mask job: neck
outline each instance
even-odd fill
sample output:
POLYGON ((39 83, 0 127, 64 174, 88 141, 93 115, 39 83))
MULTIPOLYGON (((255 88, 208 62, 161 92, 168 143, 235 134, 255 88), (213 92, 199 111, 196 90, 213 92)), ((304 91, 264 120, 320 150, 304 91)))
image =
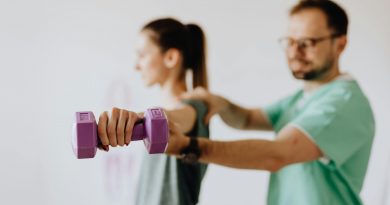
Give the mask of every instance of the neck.
POLYGON ((304 91, 309 92, 313 91, 317 89, 323 85, 328 83, 332 81, 336 78, 341 75, 339 68, 337 64, 335 64, 335 66, 327 73, 319 79, 307 81, 304 81, 304 88, 303 86, 304 91))
POLYGON ((167 108, 168 109, 172 109, 178 106, 179 102, 180 104, 179 96, 186 92, 186 87, 184 82, 182 82, 172 79, 168 79, 168 80, 161 84, 162 96, 163 107, 167 108))

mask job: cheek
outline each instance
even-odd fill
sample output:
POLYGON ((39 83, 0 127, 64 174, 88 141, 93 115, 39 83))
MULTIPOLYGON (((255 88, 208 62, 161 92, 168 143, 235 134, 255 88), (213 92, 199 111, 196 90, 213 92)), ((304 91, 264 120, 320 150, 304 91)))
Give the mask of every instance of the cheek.
POLYGON ((147 57, 140 62, 140 64, 141 70, 140 68, 141 73, 143 76, 143 78, 149 81, 157 81, 159 76, 161 76, 162 68, 162 64, 161 60, 156 58, 147 57))
POLYGON ((323 45, 317 49, 316 50, 313 54, 313 56, 311 57, 315 62, 322 63, 328 59, 333 55, 333 51, 331 45, 325 44, 323 45))
POLYGON ((326 56, 324 52, 322 52, 324 51, 320 49, 316 49, 311 52, 308 52, 305 57, 306 60, 310 62, 314 65, 318 65, 322 64, 322 63, 326 58, 326 56))

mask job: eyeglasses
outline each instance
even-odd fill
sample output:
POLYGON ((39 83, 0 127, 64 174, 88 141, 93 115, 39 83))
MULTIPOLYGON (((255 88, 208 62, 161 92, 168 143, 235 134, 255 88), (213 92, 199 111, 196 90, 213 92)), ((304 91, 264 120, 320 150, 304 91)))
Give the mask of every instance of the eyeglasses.
POLYGON ((296 44, 298 48, 299 49, 305 51, 310 48, 314 48, 318 43, 329 39, 333 39, 342 36, 339 34, 333 34, 331 35, 322 37, 314 38, 307 38, 295 39, 288 37, 281 38, 278 40, 282 48, 286 50, 292 47, 296 44))

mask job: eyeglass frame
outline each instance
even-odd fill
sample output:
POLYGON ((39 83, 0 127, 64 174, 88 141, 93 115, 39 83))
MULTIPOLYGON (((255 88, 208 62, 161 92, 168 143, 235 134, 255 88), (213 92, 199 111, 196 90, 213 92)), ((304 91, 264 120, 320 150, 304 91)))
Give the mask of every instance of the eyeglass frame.
POLYGON ((306 37, 308 38, 295 39, 288 37, 283 37, 278 39, 279 44, 281 45, 284 50, 286 50, 292 47, 292 45, 297 44, 297 47, 298 49, 306 51, 306 49, 310 48, 314 48, 317 44, 326 40, 333 39, 343 36, 341 35, 343 34, 336 33, 326 36, 314 38, 306 37), (285 40, 292 40, 293 44, 290 44, 290 42, 286 41, 288 44, 284 45, 283 42, 285 40), (310 45, 305 45, 304 41, 309 42, 310 45))

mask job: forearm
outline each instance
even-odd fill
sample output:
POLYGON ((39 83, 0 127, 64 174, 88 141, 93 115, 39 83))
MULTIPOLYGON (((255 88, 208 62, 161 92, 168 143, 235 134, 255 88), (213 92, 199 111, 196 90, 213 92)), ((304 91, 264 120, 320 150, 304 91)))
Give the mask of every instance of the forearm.
POLYGON ((248 121, 249 114, 249 110, 239 106, 231 102, 224 98, 220 97, 220 104, 222 108, 221 109, 218 114, 219 114, 222 120, 228 125, 234 128, 241 129, 245 129, 245 127, 248 121))
POLYGON ((248 108, 244 108, 232 103, 225 99, 221 98, 220 102, 222 108, 219 113, 223 121, 228 125, 234 128, 246 130, 273 130, 272 125, 271 125, 263 111, 259 108, 252 109, 248 108))
POLYGON ((234 168, 245 169, 251 169, 266 170, 274 172, 280 169, 284 164, 285 159, 282 147, 282 145, 275 141, 263 140, 244 140, 224 142, 220 141, 212 141, 207 139, 199 138, 199 145, 202 153, 200 161, 204 163, 213 163, 234 168))
MULTIPOLYGON (((274 171, 280 169, 284 162, 284 154, 280 144, 274 141, 264 140, 249 140, 227 141, 217 141, 204 138, 197 138, 199 147, 201 151, 201 155, 199 161, 203 163, 211 163, 234 168, 243 169, 252 169, 274 171)), ((166 152, 168 154, 180 157, 180 153, 184 148, 188 146, 190 139, 189 137, 183 137, 174 141, 174 145, 170 143, 166 152)))
MULTIPOLYGON (((201 152, 200 161, 204 163, 213 163, 234 168, 267 170, 273 172, 277 171, 285 166, 295 163, 301 163, 316 160, 325 155, 322 152, 312 139, 299 129, 293 126, 285 126, 278 134, 274 140, 264 140, 260 139, 252 140, 224 141, 215 141, 204 138, 197 138, 201 152)), ((184 136, 176 129, 173 133, 169 143, 166 153, 173 155, 179 155, 182 150, 189 145, 190 139, 189 137, 184 136)))

